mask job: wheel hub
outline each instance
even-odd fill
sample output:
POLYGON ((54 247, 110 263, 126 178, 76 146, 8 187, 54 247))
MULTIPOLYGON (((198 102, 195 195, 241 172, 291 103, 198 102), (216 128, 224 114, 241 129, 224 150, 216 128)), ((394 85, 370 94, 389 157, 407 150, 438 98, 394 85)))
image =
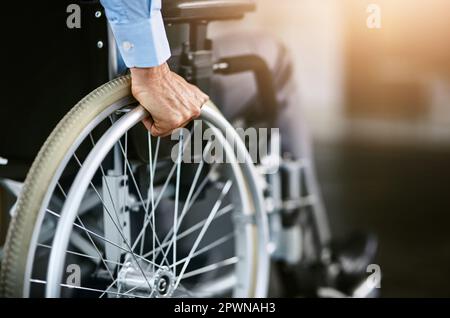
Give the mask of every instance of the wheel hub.
POLYGON ((135 296, 162 298, 167 298, 172 296, 174 292, 176 279, 175 277, 168 267, 162 267, 154 272, 150 270, 146 270, 146 265, 141 263, 137 266, 136 262, 130 260, 125 262, 124 266, 119 270, 118 277, 118 288, 122 294, 127 294, 129 292, 130 297, 135 296), (144 272, 145 276, 141 273, 144 272))
POLYGON ((159 269, 154 276, 154 279, 153 279, 155 287, 155 297, 159 298, 164 297, 169 297, 173 295, 175 284, 175 278, 172 272, 170 272, 168 268, 164 266, 164 268, 159 269))

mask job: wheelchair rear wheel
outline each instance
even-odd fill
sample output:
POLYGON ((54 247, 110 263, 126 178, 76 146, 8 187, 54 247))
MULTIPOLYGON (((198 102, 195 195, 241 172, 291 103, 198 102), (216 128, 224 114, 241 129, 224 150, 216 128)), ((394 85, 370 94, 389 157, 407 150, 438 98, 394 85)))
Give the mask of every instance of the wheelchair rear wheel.
MULTIPOLYGON (((149 114, 130 97, 130 77, 122 77, 109 82, 88 95, 73 108, 56 127, 40 151, 28 175, 9 229, 0 276, 0 291, 3 296, 20 297, 265 297, 267 292, 269 268, 269 257, 267 249, 267 221, 261 191, 254 168, 242 142, 236 134, 231 133, 232 140, 224 137, 232 128, 211 103, 203 107, 201 122, 214 132, 215 141, 220 143, 227 160, 215 162, 214 158, 218 154, 210 152, 212 139, 204 141, 200 156, 186 153, 195 141, 191 141, 190 134, 180 133, 179 139, 175 142, 153 137, 138 123, 149 114), (234 145, 244 156, 245 162, 237 163, 234 152, 234 145)), ((197 129, 195 123, 191 131, 197 129)))

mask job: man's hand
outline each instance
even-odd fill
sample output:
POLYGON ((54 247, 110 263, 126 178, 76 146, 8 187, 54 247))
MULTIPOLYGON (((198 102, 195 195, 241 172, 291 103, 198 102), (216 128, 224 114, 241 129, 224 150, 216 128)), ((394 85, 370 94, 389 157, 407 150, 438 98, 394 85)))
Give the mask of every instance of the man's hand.
POLYGON ((138 102, 150 112, 152 118, 147 118, 143 123, 153 136, 169 136, 173 130, 184 126, 200 115, 201 106, 208 101, 209 97, 195 86, 188 83, 181 77, 171 71, 166 63, 160 66, 151 68, 131 68, 132 86, 132 93, 138 102))

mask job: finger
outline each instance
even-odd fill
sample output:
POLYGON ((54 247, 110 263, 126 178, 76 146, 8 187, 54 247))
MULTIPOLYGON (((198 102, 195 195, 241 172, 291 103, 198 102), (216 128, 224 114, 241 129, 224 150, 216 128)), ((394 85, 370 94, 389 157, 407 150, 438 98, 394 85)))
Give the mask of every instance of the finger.
POLYGON ((151 132, 153 125, 154 127, 154 122, 152 118, 150 116, 142 120, 142 122, 147 130, 151 132))
POLYGON ((151 129, 150 130, 151 135, 155 137, 163 137, 163 134, 166 132, 162 130, 155 125, 152 125, 151 129))
POLYGON ((207 104, 210 100, 209 96, 204 94, 200 95, 197 95, 197 100, 199 104, 200 109, 207 104))
POLYGON ((199 98, 199 99, 204 101, 205 102, 209 100, 209 96, 202 91, 201 89, 194 85, 190 84, 192 89, 193 94, 194 92, 195 97, 199 98))
POLYGON ((154 125, 154 132, 158 134, 161 137, 167 137, 173 134, 177 129, 185 127, 192 121, 192 118, 183 123, 183 124, 178 127, 177 128, 166 131, 162 131, 158 130, 154 125))
POLYGON ((210 97, 207 95, 205 95, 203 101, 202 105, 200 106, 202 107, 207 104, 207 103, 211 101, 210 97))

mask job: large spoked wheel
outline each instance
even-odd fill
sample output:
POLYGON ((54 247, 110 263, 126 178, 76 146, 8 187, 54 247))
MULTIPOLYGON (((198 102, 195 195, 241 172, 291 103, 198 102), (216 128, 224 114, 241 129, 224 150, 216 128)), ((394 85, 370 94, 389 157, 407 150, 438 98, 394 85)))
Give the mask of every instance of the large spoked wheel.
POLYGON ((232 128, 211 103, 203 107, 201 120, 179 133, 177 139, 171 140, 152 137, 139 122, 149 114, 130 97, 130 77, 122 77, 104 85, 84 98, 57 126, 42 148, 30 171, 19 199, 15 216, 10 225, 0 277, 0 288, 3 296, 30 297, 265 297, 267 291, 269 268, 269 257, 267 249, 267 221, 257 175, 244 145, 232 128), (202 134, 208 127, 210 134, 202 134))

